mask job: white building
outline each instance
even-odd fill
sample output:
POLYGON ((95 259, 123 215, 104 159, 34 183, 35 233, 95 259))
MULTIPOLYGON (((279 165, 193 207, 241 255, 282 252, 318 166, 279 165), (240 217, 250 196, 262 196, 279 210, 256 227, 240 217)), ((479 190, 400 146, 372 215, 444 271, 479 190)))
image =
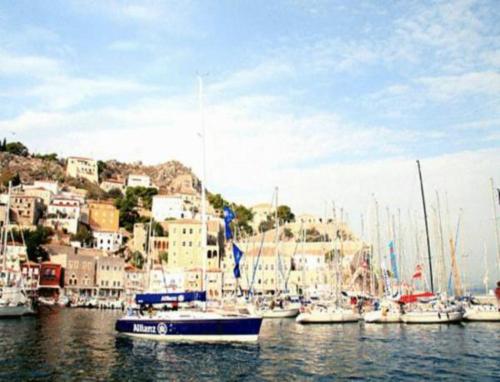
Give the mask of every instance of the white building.
POLYGON ((69 233, 76 234, 78 230, 78 224, 81 213, 80 201, 75 199, 62 197, 55 197, 49 205, 47 209, 47 213, 46 224, 56 229, 64 229, 69 233))
POLYGON ((77 157, 69 157, 67 160, 66 175, 76 178, 84 178, 92 182, 97 183, 98 181, 98 172, 97 161, 93 159, 89 158, 77 157))
POLYGON ((167 219, 190 219, 193 217, 193 213, 186 208, 183 198, 178 196, 162 195, 154 195, 152 203, 152 210, 153 218, 157 221, 163 221, 167 219))
POLYGON ((125 186, 124 182, 119 180, 113 179, 109 179, 100 183, 100 188, 105 191, 108 192, 112 190, 113 189, 117 189, 121 191, 123 194, 125 191, 125 186))
POLYGON ((59 192, 59 187, 58 182, 50 181, 34 181, 33 187, 36 188, 41 188, 52 192, 53 195, 57 195, 59 192))
POLYGON ((106 231, 93 231, 94 243, 93 247, 97 249, 108 251, 112 251, 113 252, 118 250, 122 244, 123 238, 122 234, 118 232, 106 231))
POLYGON ((130 174, 128 177, 127 182, 127 187, 144 187, 148 188, 152 186, 151 180, 149 176, 145 175, 130 174))

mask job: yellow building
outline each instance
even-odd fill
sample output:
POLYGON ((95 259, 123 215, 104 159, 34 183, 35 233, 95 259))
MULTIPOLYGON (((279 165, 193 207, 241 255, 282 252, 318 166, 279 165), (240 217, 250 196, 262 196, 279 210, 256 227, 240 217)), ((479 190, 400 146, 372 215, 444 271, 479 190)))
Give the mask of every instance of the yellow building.
POLYGON ((97 183, 98 181, 98 172, 97 161, 93 159, 89 158, 79 157, 69 157, 67 160, 66 175, 76 178, 84 178, 92 182, 97 183))
POLYGON ((98 231, 106 231, 117 232, 119 229, 119 211, 114 205, 113 201, 89 201, 88 204, 88 222, 92 229, 98 231))
MULTIPOLYGON (((203 258, 201 244, 201 221, 192 219, 181 219, 167 222, 166 223, 167 227, 168 245, 168 255, 167 266, 170 268, 179 268, 186 269, 201 268, 203 265, 203 258)), ((207 225, 208 232, 207 239, 207 268, 219 268, 220 250, 220 245, 222 237, 221 224, 219 220, 210 220, 207 225)))

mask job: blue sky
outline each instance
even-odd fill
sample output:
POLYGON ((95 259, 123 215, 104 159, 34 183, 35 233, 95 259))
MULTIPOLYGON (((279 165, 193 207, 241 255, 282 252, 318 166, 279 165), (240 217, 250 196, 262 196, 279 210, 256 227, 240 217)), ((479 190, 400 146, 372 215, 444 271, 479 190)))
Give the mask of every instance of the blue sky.
MULTIPOLYGON (((35 150, 152 163, 178 159, 200 172, 196 73, 207 73, 205 84, 209 186, 240 202, 250 203, 270 199, 274 185, 282 187, 283 199, 298 211, 322 212, 325 200, 335 199, 355 216, 369 212, 374 193, 382 205, 411 210, 418 208, 418 195, 414 191, 414 159, 420 158, 429 173, 429 189, 450 194, 452 216, 462 207, 475 238, 463 246, 473 253, 475 242, 487 242, 492 263, 495 255, 491 216, 488 182, 490 176, 499 184, 500 99, 500 3, 496 1, 393 1, 389 2, 311 1, 219 1, 215 2, 111 1, 7 1, 0 3, 0 135, 22 140, 35 150)), ((359 219, 352 218, 355 227, 359 219)))

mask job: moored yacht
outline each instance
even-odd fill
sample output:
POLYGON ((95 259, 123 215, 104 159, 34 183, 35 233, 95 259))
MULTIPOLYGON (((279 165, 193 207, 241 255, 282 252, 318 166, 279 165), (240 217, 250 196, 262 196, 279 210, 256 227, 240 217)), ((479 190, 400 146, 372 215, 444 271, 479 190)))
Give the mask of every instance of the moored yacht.
POLYGON ((296 322, 301 324, 318 323, 343 323, 356 322, 361 319, 361 315, 357 312, 351 309, 346 309, 334 304, 324 304, 318 303, 302 309, 300 314, 296 317, 296 322))
POLYGON ((150 311, 143 313, 143 308, 138 312, 129 311, 125 316, 117 320, 115 327, 118 332, 130 336, 169 341, 224 342, 257 342, 262 322, 262 317, 241 311, 237 312, 195 310, 187 310, 155 311, 151 308, 155 304, 171 304, 174 308, 180 303, 186 303, 196 301, 206 301, 206 292, 188 292, 185 293, 145 294, 136 296, 136 302, 143 307, 148 306, 150 311))
POLYGON ((464 320, 469 321, 491 321, 500 322, 500 307, 492 304, 487 305, 472 305, 466 308, 463 316, 464 320))

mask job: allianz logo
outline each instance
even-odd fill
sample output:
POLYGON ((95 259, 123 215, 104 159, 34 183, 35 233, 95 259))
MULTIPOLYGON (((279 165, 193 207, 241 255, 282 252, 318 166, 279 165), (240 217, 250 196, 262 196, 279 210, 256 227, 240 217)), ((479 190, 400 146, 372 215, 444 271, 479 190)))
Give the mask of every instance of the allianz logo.
POLYGON ((140 333, 156 334, 157 333, 161 335, 169 333, 168 332, 168 327, 164 323, 160 323, 156 326, 152 326, 140 324, 134 324, 133 327, 133 332, 140 333))

